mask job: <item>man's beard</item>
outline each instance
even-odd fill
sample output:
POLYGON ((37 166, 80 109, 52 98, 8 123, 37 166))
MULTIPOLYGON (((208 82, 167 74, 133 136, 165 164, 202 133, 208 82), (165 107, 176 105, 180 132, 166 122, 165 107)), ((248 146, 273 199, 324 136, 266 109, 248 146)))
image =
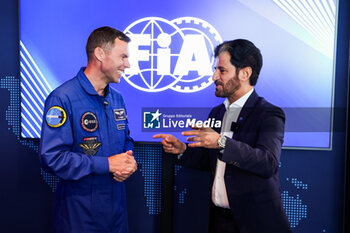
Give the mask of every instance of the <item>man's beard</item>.
POLYGON ((226 98, 233 95, 239 88, 240 90, 241 85, 237 77, 233 77, 235 78, 230 79, 225 85, 221 82, 217 80, 218 81, 215 81, 216 88, 215 89, 215 95, 218 97, 222 97, 226 98), (223 89, 219 91, 218 86, 221 86, 222 88, 223 89))

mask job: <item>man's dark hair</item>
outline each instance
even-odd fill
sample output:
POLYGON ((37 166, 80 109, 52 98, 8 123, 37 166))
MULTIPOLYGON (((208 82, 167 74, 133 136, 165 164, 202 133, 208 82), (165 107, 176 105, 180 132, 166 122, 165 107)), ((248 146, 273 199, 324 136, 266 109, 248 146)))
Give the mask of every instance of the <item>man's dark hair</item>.
POLYGON ((255 86, 262 66, 262 56, 259 49, 251 42, 247 40, 243 39, 236 39, 238 40, 226 41, 219 45, 215 49, 215 57, 217 57, 223 52, 228 52, 231 56, 230 60, 231 64, 235 66, 237 70, 238 75, 239 70, 246 67, 252 67, 252 74, 250 78, 250 85, 255 86))
POLYGON ((113 45, 116 38, 126 42, 130 42, 130 38, 122 32, 116 29, 106 26, 105 27, 101 27, 94 30, 90 35, 87 42, 86 47, 86 51, 89 62, 91 59, 91 55, 93 54, 94 50, 96 47, 100 47, 105 49, 113 45))

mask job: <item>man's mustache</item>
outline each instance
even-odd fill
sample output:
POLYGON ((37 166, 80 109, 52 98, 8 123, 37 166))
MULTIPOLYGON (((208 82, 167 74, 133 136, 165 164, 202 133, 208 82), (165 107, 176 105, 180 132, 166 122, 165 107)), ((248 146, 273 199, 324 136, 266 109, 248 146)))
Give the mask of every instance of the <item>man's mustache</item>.
POLYGON ((217 80, 216 79, 215 84, 217 86, 219 85, 223 86, 223 83, 217 80))

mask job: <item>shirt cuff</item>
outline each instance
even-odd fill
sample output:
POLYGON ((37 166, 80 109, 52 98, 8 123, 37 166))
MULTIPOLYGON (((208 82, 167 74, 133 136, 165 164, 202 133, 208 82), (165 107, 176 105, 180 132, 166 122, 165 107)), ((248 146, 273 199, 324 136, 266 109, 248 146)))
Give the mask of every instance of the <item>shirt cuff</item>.
POLYGON ((177 159, 180 160, 183 155, 183 154, 187 149, 187 144, 185 144, 186 146, 185 151, 182 153, 177 155, 177 159))
POLYGON ((92 157, 93 171, 93 173, 102 175, 105 174, 109 174, 109 168, 108 157, 94 157, 96 156, 92 157))

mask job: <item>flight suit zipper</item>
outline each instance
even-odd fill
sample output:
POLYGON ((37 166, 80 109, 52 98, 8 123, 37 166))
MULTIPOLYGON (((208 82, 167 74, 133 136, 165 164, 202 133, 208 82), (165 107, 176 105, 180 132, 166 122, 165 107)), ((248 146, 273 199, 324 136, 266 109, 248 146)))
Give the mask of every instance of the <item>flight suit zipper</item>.
MULTIPOLYGON (((109 103, 107 103, 109 102, 105 100, 105 97, 103 97, 104 113, 105 111, 106 124, 107 130, 106 128, 107 132, 106 137, 105 139, 107 143, 107 147, 105 148, 109 148, 109 138, 110 134, 109 123, 108 116, 107 107, 109 103)), ((109 149, 108 152, 107 156, 111 156, 109 149)))

